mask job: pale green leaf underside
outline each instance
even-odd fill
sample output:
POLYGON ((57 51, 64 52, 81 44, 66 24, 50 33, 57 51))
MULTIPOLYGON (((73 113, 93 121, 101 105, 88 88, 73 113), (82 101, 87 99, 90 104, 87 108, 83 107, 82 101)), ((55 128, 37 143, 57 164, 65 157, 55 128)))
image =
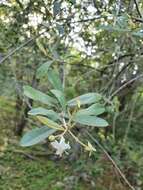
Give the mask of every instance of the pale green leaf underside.
POLYGON ((46 139, 49 135, 53 134, 56 130, 55 129, 51 129, 46 126, 44 126, 40 128, 36 128, 32 130, 31 131, 26 133, 22 138, 20 142, 20 145, 24 147, 26 147, 34 145, 41 142, 46 139))
POLYGON ((90 104, 100 101, 98 100, 101 100, 102 96, 100 94, 96 93, 86 93, 88 94, 84 94, 73 99, 68 101, 68 105, 71 106, 77 106, 78 104, 79 103, 81 104, 79 105, 90 104))
POLYGON ((31 99, 38 101, 44 104, 50 105, 54 105, 52 104, 56 103, 56 100, 48 95, 44 94, 46 93, 40 92, 40 91, 33 88, 27 85, 23 87, 24 91, 24 95, 31 99))
POLYGON ((101 118, 95 116, 85 115, 75 115, 74 120, 73 118, 74 121, 83 125, 85 125, 97 127, 104 127, 108 126, 108 122, 105 120, 101 118))
POLYGON ((37 107, 39 108, 34 108, 29 111, 28 114, 31 115, 35 115, 33 116, 38 115, 40 115, 47 116, 51 119, 55 121, 58 120, 60 120, 60 115, 59 117, 58 113, 54 112, 56 111, 46 109, 41 107, 37 107))
POLYGON ((49 128, 53 128, 59 130, 63 130, 63 129, 59 124, 48 118, 41 116, 37 116, 37 119, 43 124, 49 127, 49 128))
POLYGON ((88 108, 79 110, 76 114, 79 115, 79 114, 82 115, 80 114, 85 115, 95 115, 96 116, 101 114, 105 112, 105 108, 100 104, 94 104, 89 107, 88 108))

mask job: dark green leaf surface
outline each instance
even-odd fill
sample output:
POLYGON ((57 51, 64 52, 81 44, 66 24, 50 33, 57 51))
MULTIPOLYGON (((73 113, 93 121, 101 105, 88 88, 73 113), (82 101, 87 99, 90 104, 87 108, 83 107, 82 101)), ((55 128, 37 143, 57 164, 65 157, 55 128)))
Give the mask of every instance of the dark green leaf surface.
POLYGON ((55 89, 62 91, 63 91, 63 89, 61 81, 58 74, 57 73, 57 72, 51 69, 51 70, 48 71, 48 79, 54 88, 55 89))
POLYGON ((50 91, 55 95, 55 96, 58 100, 62 107, 63 111, 65 111, 66 107, 66 103, 64 95, 61 91, 53 89, 53 90, 50 91))
POLYGON ((52 60, 50 61, 49 61, 41 65, 37 70, 37 77, 40 78, 46 76, 47 76, 47 75, 49 68, 53 62, 52 60))

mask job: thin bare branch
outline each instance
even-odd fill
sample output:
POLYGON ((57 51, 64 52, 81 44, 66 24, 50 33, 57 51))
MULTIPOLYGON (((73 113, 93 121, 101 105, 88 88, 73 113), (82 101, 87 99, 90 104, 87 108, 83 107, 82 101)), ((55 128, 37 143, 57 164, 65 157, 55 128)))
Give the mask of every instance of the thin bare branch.
POLYGON ((143 74, 141 74, 136 77, 130 80, 125 83, 119 88, 111 94, 110 99, 111 99, 122 90, 128 86, 128 85, 137 80, 138 80, 143 77, 143 74))
POLYGON ((134 0, 134 1, 136 8, 137 11, 139 16, 140 16, 141 19, 142 17, 142 15, 139 9, 139 8, 138 4, 136 0, 134 0))
POLYGON ((124 180, 126 184, 131 188, 129 189, 135 190, 135 189, 130 183, 127 179, 124 174, 120 169, 116 163, 108 153, 103 146, 99 143, 97 139, 96 139, 88 132, 85 133, 94 141, 92 142, 95 142, 104 153, 111 162, 120 175, 124 180))
POLYGON ((45 33, 45 31, 41 33, 32 38, 31 38, 16 48, 10 52, 2 59, 1 58, 0 64, 2 64, 4 62, 11 56, 21 49, 27 45, 31 42, 35 40, 37 38, 44 33, 45 33))

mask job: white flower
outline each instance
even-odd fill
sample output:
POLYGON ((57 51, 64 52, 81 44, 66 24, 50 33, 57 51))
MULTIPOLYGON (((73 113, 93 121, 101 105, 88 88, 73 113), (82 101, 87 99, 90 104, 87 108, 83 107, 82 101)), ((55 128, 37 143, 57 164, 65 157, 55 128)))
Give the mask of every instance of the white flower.
POLYGON ((71 148, 68 141, 68 143, 65 143, 65 140, 63 136, 62 136, 60 140, 60 141, 59 143, 56 139, 53 143, 52 141, 51 144, 53 147, 54 148, 56 149, 56 155, 62 156, 62 155, 65 151, 66 150, 71 148))

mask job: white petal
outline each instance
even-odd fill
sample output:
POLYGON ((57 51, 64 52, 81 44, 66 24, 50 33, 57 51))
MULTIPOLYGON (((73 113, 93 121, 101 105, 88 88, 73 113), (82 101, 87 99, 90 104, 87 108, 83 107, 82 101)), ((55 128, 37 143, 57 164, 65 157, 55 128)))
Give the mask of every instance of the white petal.
POLYGON ((59 145, 58 141, 55 140, 54 142, 51 142, 51 144, 56 150, 59 145))
POLYGON ((71 148, 68 141, 68 143, 65 143, 65 140, 63 136, 62 136, 60 140, 60 142, 56 141, 56 139, 53 143, 52 141, 51 144, 53 147, 54 148, 56 149, 56 154, 62 156, 62 155, 65 151, 66 149, 70 149, 71 148))
POLYGON ((65 150, 59 149, 56 151, 56 155, 62 156, 62 155, 64 151, 65 150))
POLYGON ((66 144, 65 145, 65 149, 70 149, 72 147, 68 144, 70 143, 66 144))
POLYGON ((65 143, 65 140, 63 136, 62 136, 60 140, 60 144, 65 143))

